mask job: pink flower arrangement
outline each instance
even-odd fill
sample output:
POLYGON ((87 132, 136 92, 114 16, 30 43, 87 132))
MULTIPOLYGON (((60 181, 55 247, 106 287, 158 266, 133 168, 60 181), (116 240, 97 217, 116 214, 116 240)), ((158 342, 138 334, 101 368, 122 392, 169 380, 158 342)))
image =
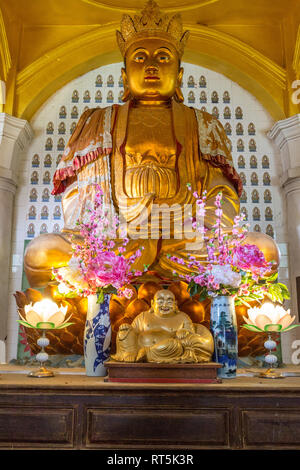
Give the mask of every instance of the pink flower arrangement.
MULTIPOLYGON (((203 222, 206 213, 207 195, 205 190, 201 198, 197 192, 192 193, 196 200, 196 217, 192 219, 192 226, 202 237, 207 253, 207 264, 203 265, 195 256, 190 256, 188 261, 178 257, 168 255, 173 262, 182 265, 186 265, 193 274, 189 275, 180 275, 181 278, 188 282, 191 295, 200 294, 200 301, 209 296, 226 295, 234 295, 236 304, 244 304, 250 308, 249 302, 255 300, 262 300, 266 296, 275 301, 282 302, 284 298, 289 298, 289 292, 284 284, 275 283, 278 274, 268 275, 274 263, 266 261, 263 253, 257 246, 245 243, 248 229, 246 225, 240 226, 245 216, 241 215, 235 217, 233 226, 230 233, 222 228, 223 209, 222 192, 218 193, 214 202, 215 222, 209 230, 203 222)), ((192 186, 188 185, 189 190, 192 186)))
POLYGON ((243 245, 238 245, 233 248, 232 255, 232 263, 239 269, 246 271, 250 271, 254 277, 258 278, 264 276, 266 271, 270 270, 270 263, 267 263, 263 254, 256 245, 245 244, 243 245))
MULTIPOLYGON (((134 278, 142 275, 143 272, 132 269, 132 265, 141 254, 141 250, 137 250, 134 254, 127 258, 124 255, 129 238, 124 238, 117 244, 115 240, 117 234, 121 229, 118 217, 114 215, 110 215, 105 207, 103 192, 98 184, 93 208, 87 215, 87 221, 78 223, 79 228, 82 239, 82 243, 73 244, 73 255, 66 267, 55 269, 53 271, 54 278, 60 282, 59 291, 68 296, 80 295, 85 296, 93 294, 98 294, 98 302, 102 302, 104 298, 104 293, 114 293, 129 298, 133 295, 131 289, 124 287, 131 283, 134 278)), ((148 267, 144 266, 144 273, 148 267)))

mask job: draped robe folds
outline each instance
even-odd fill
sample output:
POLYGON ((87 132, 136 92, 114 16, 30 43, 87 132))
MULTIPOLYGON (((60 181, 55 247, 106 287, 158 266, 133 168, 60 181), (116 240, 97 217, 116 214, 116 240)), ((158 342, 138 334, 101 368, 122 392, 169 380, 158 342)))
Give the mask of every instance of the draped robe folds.
MULTIPOLYGON (((126 185, 124 181, 126 161, 125 149, 127 134, 128 113, 130 112, 130 102, 105 108, 88 109, 81 117, 73 134, 70 139, 53 179, 54 188, 52 194, 65 193, 62 201, 65 225, 63 232, 77 232, 76 220, 83 220, 93 203, 96 183, 102 187, 104 194, 104 201, 110 214, 118 213, 122 222, 126 221, 129 239, 125 254, 129 256, 143 246, 142 256, 135 262, 134 268, 140 270, 146 265, 163 277, 169 277, 173 270, 181 274, 188 274, 189 270, 186 266, 176 264, 169 259, 169 254, 188 259, 191 253, 205 263, 206 251, 203 246, 195 245, 195 233, 191 227, 191 215, 195 216, 196 204, 192 192, 197 191, 200 196, 207 190, 207 201, 204 225, 209 228, 215 223, 215 197, 221 190, 223 194, 223 227, 230 229, 234 218, 239 212, 239 199, 242 189, 242 184, 232 162, 230 143, 220 122, 210 114, 176 103, 173 99, 172 110, 177 152, 176 157, 176 167, 178 187, 174 196, 165 199, 156 197, 155 193, 147 193, 140 197, 129 197, 126 191, 126 185), (162 223, 161 207, 172 209, 169 235, 165 239, 165 230, 162 223), (184 227, 184 233, 178 234, 178 227, 184 227), (192 186, 190 191, 186 185, 192 186)), ((116 239, 116 247, 121 240, 116 239)))

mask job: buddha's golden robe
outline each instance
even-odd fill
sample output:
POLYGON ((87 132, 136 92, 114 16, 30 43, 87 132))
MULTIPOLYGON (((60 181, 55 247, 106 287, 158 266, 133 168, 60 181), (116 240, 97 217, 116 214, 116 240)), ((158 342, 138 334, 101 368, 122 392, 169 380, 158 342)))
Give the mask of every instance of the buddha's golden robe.
MULTIPOLYGON (((54 188, 52 194, 65 193, 62 201, 65 224, 64 232, 76 231, 76 221, 84 218, 87 209, 91 207, 95 193, 95 182, 101 186, 105 195, 105 202, 110 213, 117 212, 126 223, 130 240, 127 246, 127 255, 131 254, 138 248, 145 247, 134 267, 142 270, 145 263, 149 265, 149 269, 164 277, 169 276, 175 269, 178 273, 180 268, 169 260, 168 254, 177 255, 184 258, 190 257, 191 249, 186 243, 191 243, 195 234, 191 229, 191 215, 195 216, 195 199, 192 192, 197 191, 200 195, 207 190, 207 203, 204 223, 209 229, 215 222, 215 212, 214 200, 218 192, 223 191, 223 225, 229 228, 239 210, 239 198, 242 188, 240 179, 232 164, 230 143, 220 122, 210 114, 179 104, 173 100, 168 114, 170 122, 159 124, 159 114, 148 123, 143 123, 138 111, 128 101, 124 106, 115 105, 111 107, 90 109, 83 114, 64 152, 63 157, 54 176, 54 188), (172 210, 170 230, 166 237, 166 228, 162 224, 162 216, 160 211, 162 207, 172 210), (143 140, 143 132, 148 132, 147 139, 143 140), (184 225, 184 233, 178 233, 184 225), (156 129, 151 130, 151 121, 156 129), (161 124, 160 136, 158 130, 161 124)), ((205 258, 204 251, 197 249, 197 256, 205 258)), ((186 273, 186 268, 181 266, 179 272, 186 273)))

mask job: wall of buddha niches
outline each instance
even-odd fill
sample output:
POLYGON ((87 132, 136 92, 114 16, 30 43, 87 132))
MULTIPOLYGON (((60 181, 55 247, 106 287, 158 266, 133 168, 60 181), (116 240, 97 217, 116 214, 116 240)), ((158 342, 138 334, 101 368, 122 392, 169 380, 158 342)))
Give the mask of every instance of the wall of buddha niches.
MULTIPOLYGON (((22 261, 25 241, 30 240, 42 233, 59 232, 63 226, 63 218, 60 196, 51 196, 52 178, 69 138, 74 130, 80 116, 86 108, 103 107, 115 103, 122 103, 123 85, 120 74, 122 63, 100 67, 74 80, 53 95, 37 112, 30 123, 34 132, 34 138, 20 165, 20 183, 16 197, 11 280, 11 293, 22 288, 22 261)), ((277 155, 273 145, 266 135, 274 123, 268 113, 254 97, 235 83, 220 74, 201 67, 189 64, 183 64, 185 71, 183 79, 182 89, 186 105, 202 109, 215 115, 222 123, 231 142, 234 164, 242 179, 244 187, 241 199, 241 207, 252 230, 266 233, 277 240, 280 245, 283 257, 283 268, 287 268, 283 227, 282 202, 277 176, 277 155)), ((14 301, 11 295, 9 330, 9 350, 13 358, 16 354, 17 334, 18 327, 16 322, 17 316, 14 301)))

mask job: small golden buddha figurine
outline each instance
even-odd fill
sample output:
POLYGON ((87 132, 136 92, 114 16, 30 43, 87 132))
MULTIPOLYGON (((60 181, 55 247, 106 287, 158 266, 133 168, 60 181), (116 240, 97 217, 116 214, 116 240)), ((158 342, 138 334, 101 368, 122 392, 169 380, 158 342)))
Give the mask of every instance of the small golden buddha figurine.
POLYGON ((210 362, 214 348, 214 343, 213 338, 209 330, 205 327, 201 325, 194 325, 188 315, 178 310, 177 304, 173 292, 169 290, 165 289, 157 291, 154 297, 149 310, 137 315, 131 325, 125 323, 121 325, 117 336, 116 345, 117 349, 116 354, 111 356, 111 359, 122 362, 145 362, 168 363, 191 363, 210 362))

